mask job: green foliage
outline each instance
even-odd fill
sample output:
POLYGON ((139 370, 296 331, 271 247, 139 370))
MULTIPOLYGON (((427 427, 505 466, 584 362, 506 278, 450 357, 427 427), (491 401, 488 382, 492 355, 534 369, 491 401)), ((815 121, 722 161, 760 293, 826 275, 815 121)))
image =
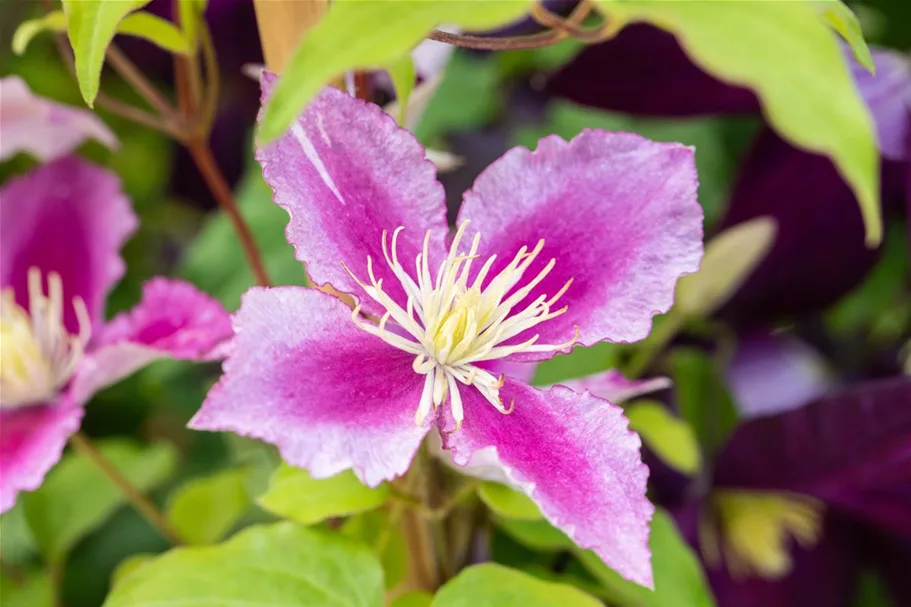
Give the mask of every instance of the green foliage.
POLYGON ((67 18, 68 35, 75 57, 76 74, 80 91, 86 103, 92 108, 98 92, 105 54, 121 22, 126 16, 148 4, 151 0, 62 0, 63 9, 67 18))
POLYGON ((247 607, 313 607, 317 605, 331 605, 335 607, 380 607, 384 604, 383 575, 379 562, 368 550, 343 537, 316 532, 291 523, 251 527, 224 543, 214 546, 185 548, 173 550, 146 564, 125 577, 115 586, 103 607, 138 607, 169 604, 201 607, 243 604, 247 607))
POLYGON ((395 88, 396 98, 399 114, 396 118, 401 126, 407 125, 408 121, 408 103, 415 86, 416 78, 416 73, 413 60, 410 55, 405 55, 400 59, 390 64, 387 70, 395 88))
POLYGON ((562 381, 583 377, 604 371, 617 366, 619 349, 617 345, 604 342, 590 347, 576 346, 569 353, 556 356, 537 365, 532 383, 541 386, 553 385, 562 381))
POLYGON ((846 42, 851 46, 854 59, 872 73, 876 72, 872 56, 863 35, 859 20, 852 10, 840 0, 818 0, 817 4, 823 21, 839 33, 846 42))
POLYGON ((180 536, 189 544, 208 544, 217 542, 233 529, 248 510, 251 503, 246 488, 247 470, 235 470, 229 469, 207 478, 193 479, 172 493, 167 511, 168 518, 180 536))
POLYGON ((383 484, 373 489, 362 484, 350 470, 327 479, 315 479, 305 470, 282 464, 272 477, 269 488, 265 494, 259 498, 259 504, 265 509, 277 515, 308 525, 330 518, 366 511, 379 507, 386 501, 389 495, 388 485, 383 484))
POLYGON ((387 588, 392 588, 398 585, 405 576, 409 560, 408 548, 402 529, 394 524, 386 513, 380 510, 373 510, 349 517, 341 527, 341 533, 371 547, 380 559, 385 575, 385 584, 387 588))
POLYGON ((132 555, 121 561, 111 577, 111 585, 115 586, 128 576, 156 558, 158 555, 143 553, 138 553, 132 555))
MULTIPOLYGON (((60 561, 78 541, 104 523, 124 501, 118 488, 86 457, 80 454, 69 454, 48 474, 40 490, 22 496, 27 521, 38 546, 50 561, 60 561)), ((160 485, 171 477, 176 468, 177 456, 173 446, 165 443, 143 446, 125 439, 113 439, 97 443, 99 449, 133 485, 141 491, 147 491, 160 485)))
POLYGON ((508 518, 532 520, 540 519, 542 516, 537 506, 532 500, 522 493, 502 484, 490 482, 484 482, 479 487, 478 494, 484 503, 497 515, 508 518))
POLYGON ((695 475, 701 467, 701 456, 698 442, 692 429, 686 422, 672 415, 664 405, 656 401, 639 400, 626 407, 625 411, 630 424, 630 429, 638 433, 644 442, 660 459, 673 468, 687 475, 695 475))
POLYGON ((56 32, 65 32, 67 23, 65 14, 59 10, 54 10, 41 17, 24 21, 17 28, 12 39, 12 49, 15 54, 19 55, 23 54, 34 37, 40 33, 47 31, 56 32))
POLYGON ((333 4, 327 15, 302 39, 275 88, 264 114, 260 134, 264 141, 270 141, 280 136, 322 86, 349 70, 386 67, 401 59, 435 27, 443 23, 470 29, 491 29, 524 15, 530 0, 477 0, 457 2, 362 2, 355 0, 339 0, 333 4), (344 38, 346 45, 337 44, 344 38))
POLYGON ((14 579, 5 574, 0 574, 0 595, 3 607, 54 607, 53 587, 49 575, 45 572, 33 572, 29 571, 22 579, 14 579))
POLYGON ((738 417, 736 406, 714 361, 702 351, 688 347, 678 347, 671 352, 670 361, 674 383, 675 402, 682 417, 694 430, 705 452, 711 454, 719 448, 736 425, 738 417))
MULTIPOLYGON (((186 250, 180 269, 181 275, 218 299, 230 310, 237 309, 242 294, 255 282, 243 252, 238 243, 236 232, 224 213, 213 213, 202 230, 186 250)), ((252 164, 236 194, 240 212, 247 222, 258 245, 271 279, 275 285, 302 285, 306 283, 304 267, 295 257, 293 248, 285 240, 284 231, 288 221, 288 213, 272 202, 272 191, 263 180, 258 165, 252 164)))
POLYGON ((150 13, 144 12, 136 12, 125 17, 119 24, 117 28, 117 33, 135 36, 147 40, 172 53, 189 54, 191 50, 191 45, 184 33, 170 22, 150 13))
POLYGON ((654 591, 627 581, 605 565, 593 552, 579 550, 575 552, 582 563, 603 587, 609 603, 630 607, 714 607, 714 600, 698 558, 682 538, 669 515, 659 508, 653 517, 649 543, 652 554, 652 562, 654 578, 654 591))
POLYGON ((405 594, 392 601, 390 607, 430 607, 433 601, 433 595, 422 591, 414 591, 405 594))
POLYGON ((576 546, 567 536, 544 519, 532 520, 525 520, 513 518, 500 518, 496 521, 498 527, 516 541, 536 550, 550 552, 570 549, 576 546))
POLYGON ((524 573, 495 564, 483 564, 471 566, 465 569, 441 588, 432 602, 432 607, 600 607, 601 603, 596 599, 571 586, 542 581, 524 573))
POLYGON ((837 40, 820 18, 814 6, 806 2, 768 2, 757 0, 734 2, 654 2, 646 0, 599 0, 601 8, 616 26, 644 20, 675 34, 691 59, 709 72, 728 82, 753 89, 761 99, 766 117, 777 131, 797 146, 829 156, 851 186, 859 202, 866 226, 868 244, 877 244, 882 238, 882 219, 880 215, 878 154, 871 117, 856 90, 837 40))

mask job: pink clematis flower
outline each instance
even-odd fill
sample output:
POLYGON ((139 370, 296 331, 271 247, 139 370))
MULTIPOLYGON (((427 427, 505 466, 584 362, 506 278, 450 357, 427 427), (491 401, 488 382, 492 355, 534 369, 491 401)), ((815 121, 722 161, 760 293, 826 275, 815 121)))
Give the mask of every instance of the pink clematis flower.
MULTIPOLYGON (((579 343, 640 340, 649 333, 652 315, 670 308, 677 277, 696 270, 701 256, 702 213, 696 199, 696 179, 692 150, 677 144, 658 144, 631 134, 588 131, 568 143, 556 137, 543 138, 536 152, 516 147, 490 166, 465 196, 455 236, 449 237, 442 187, 420 144, 378 108, 330 88, 321 93, 281 139, 257 152, 266 180, 275 190, 275 201, 291 214, 286 235, 314 283, 355 295, 359 302, 353 311, 342 301, 319 290, 295 287, 248 290, 234 319, 235 340, 222 377, 190 424, 195 429, 229 430, 276 444, 287 461, 322 479, 350 468, 371 487, 405 472, 426 434, 437 427, 456 465, 466 466, 476 457, 496 460, 513 483, 535 500, 545 516, 631 581, 651 585, 647 525, 654 509, 645 496, 647 470, 640 460, 640 438, 629 430, 621 409, 598 397, 559 386, 540 391, 506 374, 503 365, 546 359, 579 343)), ((267 95, 275 76, 263 75, 267 95)))
POLYGON ((72 156, 56 160, 6 184, 0 192, 0 450, 0 513, 13 506, 18 492, 38 489, 46 473, 60 458, 68 437, 79 429, 84 405, 95 392, 157 359, 166 357, 201 360, 217 357, 231 334, 230 318, 218 303, 186 283, 159 278, 149 281, 136 308, 106 323, 103 315, 106 295, 123 274, 124 266, 118 250, 138 224, 114 174, 72 156))

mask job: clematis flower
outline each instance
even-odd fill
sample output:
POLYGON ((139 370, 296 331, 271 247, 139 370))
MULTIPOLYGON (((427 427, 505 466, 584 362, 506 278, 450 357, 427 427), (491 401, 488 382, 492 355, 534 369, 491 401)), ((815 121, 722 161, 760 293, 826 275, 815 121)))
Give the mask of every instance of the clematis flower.
POLYGON ((50 468, 59 460, 68 437, 79 429, 84 405, 95 392, 159 358, 203 360, 217 357, 231 333, 230 319, 218 303, 184 283, 156 277, 145 285, 142 300, 134 309, 106 323, 103 316, 106 296, 125 270, 118 251, 127 237, 136 229, 137 221, 115 175, 75 157, 64 157, 8 182, 0 192, 0 447, 0 513, 12 507, 19 492, 37 489, 50 468))
MULTIPOLYGON (((864 227, 855 197, 829 159, 794 148, 767 127, 763 128, 746 156, 731 193, 728 210, 719 228, 724 229, 764 215, 773 215, 779 228, 774 247, 750 278, 725 307, 722 314, 737 325, 751 327, 786 317, 812 312, 830 305, 859 283, 878 259, 878 251, 868 249, 863 242, 864 227)), ((750 90, 726 84, 693 64, 671 34, 649 25, 637 24, 623 29, 613 40, 586 48, 549 81, 550 93, 593 107, 651 116, 689 116, 719 114, 760 114, 760 102, 750 90)), ((884 48, 870 47, 877 74, 872 75, 855 61, 846 46, 845 56, 859 92, 873 116, 883 164, 880 195, 885 209, 901 203, 911 206, 911 63, 907 56, 884 48)))
MULTIPOLYGON (((587 131, 569 143, 553 136, 543 139, 535 152, 516 147, 490 166, 467 194, 452 238, 445 220, 444 193, 420 144, 379 108, 326 88, 278 141, 257 151, 257 157, 278 204, 291 214, 286 234, 314 284, 357 298, 354 309, 322 290, 297 287, 251 288, 234 318, 235 340, 222 377, 190 424, 195 429, 231 431, 277 444, 285 460, 321 479, 351 468, 366 485, 374 486, 405 473, 425 436, 436 427, 457 466, 469 465, 479 457, 497 461, 509 478, 538 504, 546 517, 629 579, 651 585, 647 536, 652 507, 645 497, 646 470, 639 457, 640 442, 615 404, 559 386, 540 391, 505 373, 500 365, 543 360, 578 343, 642 340, 648 333, 653 315, 670 307, 677 277, 696 270, 701 254, 701 220, 692 150, 676 144, 658 144, 630 134, 587 131)), ((263 75, 267 95, 275 76, 263 75)))
POLYGON ((33 94, 24 81, 17 76, 8 76, 0 79, 0 130, 4 134, 0 140, 0 161, 9 159, 19 152, 26 152, 41 161, 49 161, 67 154, 77 148, 89 139, 94 139, 113 149, 118 145, 117 138, 101 120, 90 111, 57 103, 33 94))

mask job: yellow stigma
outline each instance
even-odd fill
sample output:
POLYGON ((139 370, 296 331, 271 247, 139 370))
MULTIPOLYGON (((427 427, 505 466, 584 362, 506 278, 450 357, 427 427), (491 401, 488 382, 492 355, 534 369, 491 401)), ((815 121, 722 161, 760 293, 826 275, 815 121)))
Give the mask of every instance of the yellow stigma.
POLYGON ((9 409, 49 402, 70 378, 82 356, 91 332, 91 324, 84 302, 78 297, 72 299, 79 325, 79 334, 70 335, 64 325, 63 288, 59 274, 52 272, 48 274, 46 296, 40 270, 32 266, 28 272, 29 307, 27 311, 18 305, 12 288, 3 289, 0 299, 0 408, 9 409))
POLYGON ((814 546, 820 539, 824 506, 818 500, 801 494, 778 492, 720 490, 713 493, 710 501, 711 513, 701 521, 700 542, 703 555, 709 564, 718 566, 723 559, 734 578, 756 577, 775 579, 786 575, 792 568, 791 537, 805 549, 814 546))
POLYGON ((492 256, 485 261, 473 280, 469 281, 472 263, 479 258, 480 235, 475 235, 467 253, 458 251, 468 223, 464 222, 458 228, 447 256, 433 278, 429 266, 430 230, 425 235, 422 251, 414 262, 416 281, 407 273, 397 257, 397 238, 404 228, 399 227, 392 233, 391 246, 387 246, 388 233, 383 231, 382 246, 385 260, 407 295, 407 303, 404 309, 384 292, 382 281, 376 278, 371 257, 367 258, 368 285, 346 268, 365 293, 387 310, 376 325, 366 322, 360 315, 360 306, 356 306, 351 317, 359 327, 396 347, 415 356, 413 367, 416 373, 427 376, 415 420, 420 426, 432 410, 448 399, 458 430, 464 418, 459 384, 476 387, 486 400, 505 415, 512 411, 513 403, 507 408, 498 394, 504 380, 479 367, 477 363, 499 359, 522 352, 549 352, 562 350, 574 344, 577 338, 561 344, 537 344, 538 334, 520 343, 506 343, 532 327, 563 314, 568 308, 554 309, 554 305, 572 284, 571 278, 554 296, 541 295, 529 303, 523 302, 531 292, 552 270, 556 262, 552 259, 536 276, 519 288, 522 277, 544 248, 543 239, 530 251, 524 245, 499 273, 487 280, 497 256, 492 256), (399 330, 386 329, 391 321, 399 330))

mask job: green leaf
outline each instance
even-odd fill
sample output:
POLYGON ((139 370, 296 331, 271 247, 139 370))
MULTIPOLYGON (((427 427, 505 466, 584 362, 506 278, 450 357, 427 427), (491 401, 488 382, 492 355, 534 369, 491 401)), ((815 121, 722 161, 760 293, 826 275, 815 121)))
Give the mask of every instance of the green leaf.
POLYGON ((620 575, 605 565, 596 554, 590 551, 577 550, 577 555, 584 566, 603 586, 609 603, 632 607, 714 607, 714 601, 698 558, 682 538, 672 520, 664 511, 659 509, 655 513, 651 524, 650 545, 655 587, 653 591, 623 579, 620 575))
POLYGON ((47 573, 43 571, 36 571, 25 574, 24 579, 13 579, 4 574, 0 574, 0 595, 3 607, 54 607, 54 595, 52 583, 47 573))
POLYGON ((837 39, 818 16, 815 5, 807 2, 771 2, 758 0, 731 2, 658 2, 647 0, 599 0, 601 8, 613 25, 620 27, 629 22, 646 21, 675 34, 690 58, 707 71, 728 82, 753 89, 760 98, 766 118, 782 136, 795 145, 830 157, 855 193, 865 222, 867 244, 879 244, 882 234, 879 195, 879 159, 871 116, 858 94, 837 39))
POLYGON ((641 436, 644 443, 665 463, 684 474, 695 475, 701 467, 701 456, 697 439, 691 427, 684 421, 674 417, 665 406, 656 401, 641 400, 633 403, 625 408, 626 415, 629 420, 630 428, 641 436))
POLYGON ((13 36, 11 45, 14 53, 18 55, 23 54, 33 38, 38 34, 46 31, 61 32, 66 31, 66 17, 64 13, 58 9, 47 14, 40 18, 32 19, 22 22, 17 28, 13 36))
POLYGON ((522 493, 500 483, 483 482, 478 489, 478 495, 493 512, 502 517, 529 520, 541 519, 542 515, 536 504, 528 497, 522 493))
POLYGON ((401 596, 392 601, 390 607, 430 607, 434 598, 432 594, 422 591, 412 591, 401 596))
POLYGON ((159 555, 146 553, 138 553, 130 556, 120 562, 111 577, 111 585, 115 586, 122 582, 125 578, 147 564, 155 560, 159 555))
POLYGON ((855 59, 871 73, 875 73, 875 65, 871 54, 863 35, 860 22, 852 10, 840 0, 821 0, 817 2, 822 19, 840 35, 851 47, 855 59))
POLYGON ((707 317, 722 305, 737 291, 772 248, 777 230, 775 219, 769 217, 760 217, 732 226, 707 243, 698 272, 682 277, 678 284, 675 297, 675 306, 672 313, 692 317, 707 317))
MULTIPOLYGON (((237 310, 242 295, 255 281, 238 241, 237 234, 225 213, 212 212, 204 227, 186 250, 180 269, 180 275, 214 296, 229 310, 237 310)), ((239 211, 250 227, 272 281, 277 285, 306 285, 304 267, 295 257, 294 250, 285 238, 284 230, 288 222, 288 213, 272 202, 272 191, 263 180, 260 167, 252 162, 236 194, 239 211)))
POLYGON ((399 115, 396 117, 400 125, 405 126, 408 122, 408 110, 409 100, 415 86, 416 78, 416 73, 413 61, 411 55, 404 55, 404 56, 390 64, 387 70, 395 88, 396 95, 396 99, 399 115))
POLYGON ((199 40, 199 23, 203 19, 207 6, 207 0, 183 0, 179 2, 179 22, 184 35, 192 51, 196 50, 199 40))
MULTIPOLYGON (((59 561, 82 538, 105 522, 124 501, 122 494, 112 483, 91 461, 81 454, 69 454, 48 474, 40 489, 22 497, 25 507, 25 515, 38 546, 50 561, 59 561)), ((172 445, 165 443, 143 446, 123 438, 96 443, 97 447, 105 456, 138 490, 146 492, 162 484, 174 473, 177 461, 176 451, 172 445)))
POLYGON ((505 24, 525 14, 532 0, 479 0, 456 2, 363 2, 356 0, 339 0, 333 3, 327 14, 301 41, 290 60, 265 109, 260 134, 265 143, 279 137, 322 86, 349 70, 385 67, 402 58, 434 28, 443 23, 467 29, 482 30, 505 24))
POLYGON ((577 346, 572 349, 570 353, 556 356, 537 365, 532 383, 539 386, 551 385, 563 381, 595 374, 617 366, 618 358, 618 345, 604 342, 589 347, 577 346))
POLYGON ((286 464, 282 464, 272 477, 268 491, 257 500, 263 508, 279 516, 307 525, 333 517, 342 516, 374 509, 380 506, 389 498, 389 486, 384 484, 374 488, 365 487, 350 470, 326 479, 313 479, 307 471, 286 464))
POLYGON ((373 547, 379 557, 385 573, 385 584, 387 588, 395 588, 406 576, 409 556, 405 536, 400 527, 390 523, 389 516, 382 511, 371 511, 349 517, 341 527, 341 532, 345 535, 373 547))
POLYGON ((677 347, 670 354, 670 365, 674 381, 675 400, 681 415, 694 430, 705 453, 712 454, 719 448, 736 425, 738 417, 736 406, 714 361, 700 350, 688 347, 677 347))
POLYGON ((122 19, 134 11, 148 4, 151 0, 62 0, 63 9, 67 17, 69 39, 74 52, 76 73, 80 91, 87 104, 92 108, 99 89, 101 73, 107 49, 113 38, 122 19))
POLYGON ((154 605, 181 605, 187 607, 220 607, 231 605, 250 607, 382 607, 384 602, 382 571, 377 559, 366 549, 343 537, 316 532, 291 523, 280 523, 275 525, 251 527, 221 545, 175 549, 148 563, 124 578, 110 593, 103 607, 150 607, 154 605))
POLYGON ((441 588, 432 602, 432 607, 601 607, 602 603, 593 597, 571 586, 539 580, 522 572, 496 564, 490 563, 468 567, 441 588))
POLYGON ((246 490, 247 470, 225 470, 211 477, 191 480, 173 493, 167 511, 167 516, 180 536, 191 544, 207 544, 217 542, 230 532, 248 510, 251 502, 246 490))
POLYGON ((118 25, 117 33, 129 35, 145 39, 170 52, 187 55, 191 50, 191 45, 183 32, 172 23, 153 14, 146 12, 136 12, 124 18, 118 25))
POLYGON ((496 522, 497 526, 513 539, 522 544, 539 551, 549 552, 566 550, 572 548, 576 545, 561 531, 544 519, 534 520, 526 520, 507 518, 497 518, 496 522))

